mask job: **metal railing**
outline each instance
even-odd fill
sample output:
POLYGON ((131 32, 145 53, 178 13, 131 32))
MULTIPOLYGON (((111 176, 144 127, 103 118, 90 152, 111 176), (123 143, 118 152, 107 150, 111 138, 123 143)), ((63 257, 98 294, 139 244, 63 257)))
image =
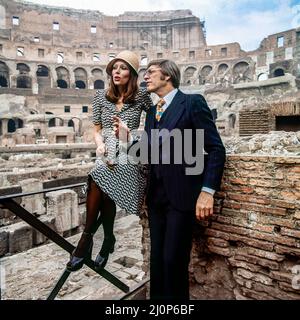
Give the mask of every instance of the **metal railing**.
MULTIPOLYGON (((0 196, 0 204, 11 211, 14 214, 26 222, 33 227, 70 254, 74 251, 75 247, 64 238, 24 208, 13 199, 17 198, 54 191, 79 187, 83 187, 86 183, 78 183, 76 184, 72 184, 59 187, 44 189, 40 191, 23 193, 19 193, 0 196)), ((130 290, 128 286, 117 278, 111 273, 104 269, 97 271, 94 266, 94 260, 87 258, 83 261, 87 266, 125 293, 120 299, 124 299, 146 284, 149 280, 148 278, 130 290)), ((47 298, 47 300, 54 300, 67 279, 71 272, 65 269, 47 298)), ((101 223, 100 219, 98 218, 97 224, 95 229, 97 230, 101 223)), ((0 300, 1 298, 1 290, 0 292, 0 300)))

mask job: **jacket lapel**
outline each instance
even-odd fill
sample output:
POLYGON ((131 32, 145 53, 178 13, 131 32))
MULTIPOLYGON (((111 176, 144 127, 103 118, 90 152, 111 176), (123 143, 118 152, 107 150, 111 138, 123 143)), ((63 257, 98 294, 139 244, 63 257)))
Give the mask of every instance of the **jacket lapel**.
POLYGON ((156 111, 156 107, 155 105, 151 107, 147 114, 148 120, 147 118, 145 130, 147 133, 149 141, 150 144, 151 140, 151 129, 154 129, 155 125, 155 117, 156 111))
MULTIPOLYGON (((163 115, 161 120, 162 122, 160 129, 167 129, 169 133, 170 132, 175 128, 177 123, 185 110, 186 95, 179 90, 178 90, 177 94, 176 94, 171 103, 163 115)), ((164 135, 160 142, 160 145, 166 138, 170 136, 167 134, 168 135, 164 135)))

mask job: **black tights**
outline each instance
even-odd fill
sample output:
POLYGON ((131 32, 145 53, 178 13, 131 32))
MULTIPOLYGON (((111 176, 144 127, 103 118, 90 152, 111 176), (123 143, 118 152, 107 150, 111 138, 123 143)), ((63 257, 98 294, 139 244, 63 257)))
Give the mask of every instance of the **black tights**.
MULTIPOLYGON (((99 188, 95 182, 89 177, 88 180, 88 188, 86 204, 86 221, 85 225, 84 232, 89 233, 95 233, 100 225, 101 224, 103 225, 104 233, 104 238, 111 238, 113 235, 114 222, 116 213, 116 206, 113 200, 99 188), (98 219, 99 212, 101 212, 100 216, 98 219)), ((85 245, 84 237, 81 237, 75 252, 75 256, 81 257, 84 253, 86 244, 85 245)))

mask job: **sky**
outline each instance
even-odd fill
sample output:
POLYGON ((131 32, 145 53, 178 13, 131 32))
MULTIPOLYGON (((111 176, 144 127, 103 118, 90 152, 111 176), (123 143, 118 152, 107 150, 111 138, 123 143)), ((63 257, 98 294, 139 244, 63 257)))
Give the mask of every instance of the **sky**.
POLYGON ((205 21, 207 45, 221 44, 233 42, 239 42, 242 49, 248 51, 257 49, 261 41, 269 35, 294 28, 300 27, 300 0, 126 0, 111 0, 107 1, 93 0, 30 0, 29 2, 41 4, 67 7, 79 9, 87 9, 100 11, 106 15, 118 15, 128 11, 154 11, 167 10, 190 9, 194 15, 205 21))

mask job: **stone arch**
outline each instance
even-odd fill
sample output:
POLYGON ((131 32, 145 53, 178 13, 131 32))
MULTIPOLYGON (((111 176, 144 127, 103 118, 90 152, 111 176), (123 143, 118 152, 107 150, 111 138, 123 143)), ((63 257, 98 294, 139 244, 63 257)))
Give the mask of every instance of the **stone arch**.
POLYGON ((69 125, 70 127, 69 122, 71 123, 70 121, 72 121, 73 125, 72 125, 76 134, 79 135, 81 134, 82 122, 83 121, 79 118, 77 117, 73 117, 69 120, 68 125, 68 127, 69 125))
POLYGON ((23 120, 19 118, 15 118, 16 128, 23 128, 24 126, 24 121, 23 120))
POLYGON ((186 84, 190 85, 192 83, 191 79, 193 78, 195 73, 196 73, 197 69, 195 67, 191 66, 190 66, 186 68, 183 74, 183 83, 186 84))
POLYGON ((105 84, 103 80, 102 81, 103 75, 103 70, 99 68, 95 68, 90 72, 92 73, 92 77, 93 87, 95 89, 103 89, 105 88, 105 84))
POLYGON ((79 89, 85 89, 87 86, 87 74, 86 70, 80 67, 74 70, 75 83, 75 87, 79 89))
POLYGON ((211 65, 207 65, 203 66, 200 72, 199 77, 199 84, 204 84, 208 82, 208 79, 211 73, 213 68, 212 67, 211 65))
POLYGON ((218 69, 217 73, 220 75, 224 75, 227 70, 228 70, 229 66, 225 63, 221 63, 218 67, 218 69))
POLYGON ((74 129, 74 123, 72 119, 71 118, 68 122, 67 126, 69 127, 73 127, 74 129))
POLYGON ((274 70, 274 77, 284 76, 285 74, 285 73, 284 69, 280 68, 278 68, 274 70))
POLYGON ((64 122, 62 118, 58 117, 54 117, 50 119, 49 119, 48 123, 48 127, 50 127, 63 126, 64 124, 64 122))
POLYGON ((36 73, 37 77, 49 77, 49 68, 47 66, 43 65, 38 65, 38 68, 36 73))
POLYGON ((236 115, 234 114, 230 114, 228 117, 229 124, 229 128, 234 129, 235 127, 236 119, 236 115))
POLYGON ((37 72, 36 70, 37 81, 39 88, 50 88, 51 86, 51 81, 50 76, 49 69, 47 66, 43 65, 38 65, 37 72))
POLYGON ((86 83, 82 80, 76 80, 75 83, 75 88, 78 89, 85 89, 86 87, 86 83))
POLYGON ((104 89, 105 87, 104 81, 100 79, 99 79, 95 81, 94 84, 94 89, 104 89))
POLYGON ((99 78, 103 76, 103 70, 99 68, 94 68, 91 72, 93 77, 95 78, 99 78))
POLYGON ((16 131, 19 128, 23 128, 24 124, 23 120, 19 118, 13 118, 8 120, 8 133, 12 133, 16 131))
POLYGON ((16 67, 16 71, 17 70, 19 71, 19 75, 20 74, 28 75, 30 71, 30 67, 27 64, 23 63, 18 63, 16 67))
POLYGON ((26 64, 22 63, 18 63, 16 67, 16 68, 19 72, 19 75, 18 75, 16 80, 17 84, 17 88, 31 88, 32 86, 32 80, 30 76, 29 77, 30 67, 26 64))
POLYGON ((7 78, 1 75, 0 76, 0 87, 8 87, 8 85, 7 78))
POLYGON ((48 127, 55 127, 56 125, 56 123, 55 118, 50 118, 52 119, 49 119, 48 123, 48 127))
POLYGON ((5 62, 0 61, 0 87, 8 87, 9 85, 9 69, 5 62))
POLYGON ((59 79, 57 81, 57 87, 63 89, 64 89, 68 88, 68 84, 65 80, 59 79))
POLYGON ((64 67, 61 66, 61 67, 56 68, 57 78, 57 87, 62 89, 69 88, 70 79, 69 74, 69 70, 64 67))
POLYGON ((32 81, 31 77, 24 75, 19 75, 17 78, 17 88, 31 88, 32 86, 32 81))
POLYGON ((8 133, 12 133, 16 131, 16 125, 14 120, 13 119, 9 119, 8 122, 7 129, 8 133))
POLYGON ((258 81, 263 81, 268 79, 268 75, 265 73, 260 73, 257 78, 258 81))
POLYGON ((249 64, 245 61, 241 61, 237 63, 236 63, 233 68, 233 73, 234 83, 245 82, 249 81, 251 80, 250 73, 250 68, 249 64))

